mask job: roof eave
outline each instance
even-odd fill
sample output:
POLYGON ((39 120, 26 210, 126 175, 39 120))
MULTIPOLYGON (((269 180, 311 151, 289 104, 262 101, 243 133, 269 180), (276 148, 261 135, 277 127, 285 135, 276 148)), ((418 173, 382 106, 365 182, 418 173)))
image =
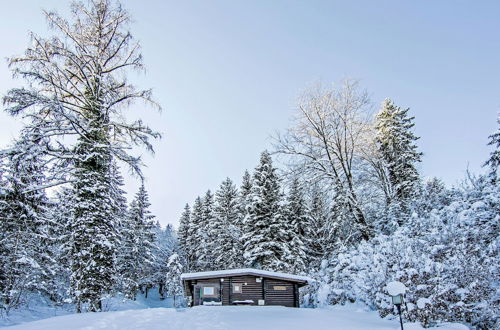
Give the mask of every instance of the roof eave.
POLYGON ((278 279, 301 284, 303 286, 308 285, 310 281, 304 280, 299 280, 299 279, 283 277, 270 275, 264 275, 259 273, 249 272, 240 272, 242 273, 224 274, 205 275, 199 276, 189 276, 184 278, 180 278, 184 281, 193 280, 209 279, 214 278, 221 278, 239 276, 249 275, 266 278, 278 279))

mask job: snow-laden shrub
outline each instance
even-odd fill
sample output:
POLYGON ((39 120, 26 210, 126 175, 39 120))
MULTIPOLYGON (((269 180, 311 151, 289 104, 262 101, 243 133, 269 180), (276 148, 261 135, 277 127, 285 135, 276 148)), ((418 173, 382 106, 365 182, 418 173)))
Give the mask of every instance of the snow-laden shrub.
POLYGON ((433 209, 426 209, 421 205, 428 205, 429 197, 415 203, 416 210, 403 226, 390 235, 379 234, 368 242, 361 243, 353 249, 345 249, 324 263, 318 282, 311 286, 304 297, 304 304, 314 306, 325 304, 342 304, 348 301, 358 300, 379 311, 382 316, 396 313, 390 297, 385 290, 386 284, 391 281, 399 281, 405 284, 408 289, 405 299, 404 317, 409 321, 419 321, 425 326, 430 326, 439 321, 456 321, 469 323, 480 329, 491 329, 498 325, 496 318, 499 312, 498 265, 500 260, 498 252, 500 240, 498 236, 500 219, 499 186, 493 186, 480 178, 471 182, 468 186, 454 192, 452 200, 433 209))

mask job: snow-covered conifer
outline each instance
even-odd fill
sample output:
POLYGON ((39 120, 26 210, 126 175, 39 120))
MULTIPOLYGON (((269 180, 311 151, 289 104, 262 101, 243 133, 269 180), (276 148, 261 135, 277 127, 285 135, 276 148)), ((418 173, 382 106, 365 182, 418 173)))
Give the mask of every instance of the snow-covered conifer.
POLYGON ((288 232, 284 226, 284 218, 282 212, 282 196, 279 179, 276 170, 273 166, 270 154, 265 150, 261 155, 259 164, 255 169, 252 180, 252 186, 249 198, 248 212, 244 220, 242 240, 244 249, 244 261, 247 266, 268 270, 277 271, 288 271, 291 267, 288 260, 291 260, 290 251, 286 240, 288 239, 288 232))
POLYGON ((307 240, 305 241, 307 248, 307 256, 310 264, 315 269, 318 267, 322 259, 328 256, 332 251, 335 241, 334 231, 329 220, 328 201, 326 194, 321 189, 318 185, 314 185, 311 190, 309 199, 310 199, 308 208, 309 210, 309 224, 306 228, 306 234, 307 240))
POLYGON ((217 227, 214 212, 214 196, 212 192, 208 190, 202 200, 201 217, 196 235, 197 239, 197 244, 195 252, 197 262, 201 271, 214 270, 215 260, 214 252, 218 247, 219 242, 217 240, 217 227))
POLYGON ((110 181, 110 198, 114 215, 115 216, 115 220, 118 225, 125 221, 127 216, 127 204, 126 193, 123 189, 124 183, 124 179, 120 172, 120 170, 116 161, 111 162, 109 177, 110 181))
POLYGON ((305 235, 310 224, 307 206, 305 202, 302 189, 299 181, 296 177, 291 184, 287 198, 285 214, 284 225, 288 226, 289 236, 289 246, 293 259, 289 261, 292 265, 291 271, 298 274, 305 272, 308 261, 307 255, 309 254, 305 243, 309 238, 305 235))
POLYGON ((241 229, 238 208, 238 192, 231 179, 227 178, 221 185, 217 191, 215 197, 214 221, 212 222, 213 240, 217 243, 215 249, 211 251, 214 255, 214 269, 224 269, 237 268, 242 266, 242 258, 243 250, 240 239, 241 237, 241 229))
MULTIPOLYGON (((159 294, 163 297, 165 289, 165 275, 168 271, 168 260, 171 255, 179 250, 178 241, 176 233, 171 224, 168 224, 163 230, 158 221, 154 225, 155 240, 153 252, 154 257, 154 261, 152 268, 151 282, 153 286, 157 286, 159 294)), ((183 259, 180 259, 181 264, 183 259)))
POLYGON ((414 117, 410 117, 408 114, 409 109, 403 109, 395 105, 390 99, 386 99, 383 104, 382 108, 376 117, 376 135, 375 139, 380 153, 387 167, 389 181, 393 188, 394 195, 393 197, 397 202, 402 203, 401 207, 406 210, 406 204, 415 196, 418 189, 419 179, 419 175, 416 166, 421 160, 422 153, 417 151, 417 147, 416 142, 419 138, 412 132, 414 125, 414 117))
POLYGON ((198 196, 195 200, 193 206, 187 233, 186 245, 185 249, 187 264, 187 269, 190 271, 197 271, 201 269, 201 268, 197 259, 197 250, 199 249, 200 243, 199 241, 202 222, 202 199, 198 196))
POLYGON ((154 252, 156 239, 155 230, 154 217, 149 210, 150 203, 148 195, 143 184, 141 186, 134 199, 131 203, 129 209, 127 222, 122 234, 120 272, 122 278, 125 294, 130 298, 134 299, 138 289, 148 288, 153 281, 152 274, 152 267, 154 260, 154 252))
POLYGON ((70 266, 73 255, 72 254, 71 226, 73 223, 73 199, 74 193, 71 186, 64 186, 57 190, 53 199, 54 207, 51 208, 51 218, 54 225, 51 230, 51 236, 55 242, 53 247, 56 270, 54 276, 50 281, 50 285, 54 288, 51 292, 50 299, 55 302, 60 303, 68 298, 68 289, 70 285, 71 268, 70 266))
POLYGON ((114 288, 116 271, 115 264, 119 240, 118 224, 115 216, 115 212, 111 198, 111 188, 109 176, 111 161, 111 156, 104 148, 98 147, 107 143, 99 133, 100 128, 96 127, 88 132, 93 136, 88 139, 82 139, 77 151, 81 158, 75 165, 76 169, 73 186, 74 196, 73 215, 71 227, 71 240, 72 245, 71 254, 71 292, 77 307, 77 312, 81 312, 84 307, 91 311, 102 311, 102 298, 114 288))
POLYGON ((102 310, 101 300, 114 285, 115 261, 117 246, 117 226, 115 222, 109 175, 113 158, 126 162, 136 173, 141 174, 141 159, 130 154, 131 146, 136 145, 151 150, 150 138, 160 136, 140 121, 127 122, 122 110, 134 100, 142 100, 156 107, 149 90, 138 90, 127 81, 127 72, 131 69, 143 70, 143 64, 139 46, 127 30, 130 17, 120 4, 107 0, 97 0, 86 2, 74 1, 71 7, 71 21, 53 12, 44 12, 49 24, 56 34, 46 39, 31 33, 32 44, 22 56, 11 58, 10 63, 14 75, 24 78, 29 84, 25 87, 11 89, 4 98, 8 114, 25 116, 27 130, 39 129, 50 147, 47 162, 51 164, 51 184, 55 185, 71 181, 73 188, 73 213, 71 229, 72 258, 71 293, 79 312, 84 307, 92 311, 102 310))
POLYGON ((165 283, 166 291, 167 295, 173 297, 174 307, 178 307, 178 301, 175 299, 179 296, 182 295, 183 291, 182 285, 180 277, 183 267, 179 256, 177 253, 173 253, 168 259, 167 268, 168 266, 168 271, 166 275, 165 283))
POLYGON ((499 181, 500 173, 500 169, 499 171, 500 165, 500 114, 497 120, 498 126, 496 132, 489 136, 489 140, 488 145, 492 146, 495 149, 491 153, 490 158, 486 161, 485 165, 489 167, 490 170, 489 173, 490 180, 495 183, 499 181))
POLYGON ((178 237, 180 252, 182 254, 182 258, 187 258, 188 254, 188 248, 187 243, 189 232, 189 228, 191 220, 191 210, 190 205, 186 203, 184 210, 179 220, 178 237))
POLYGON ((242 180, 242 182, 239 191, 239 209, 241 221, 242 222, 246 214, 246 210, 248 203, 248 196, 250 195, 252 186, 252 180, 251 176, 248 171, 249 170, 245 170, 242 180))
POLYGON ((31 131, 23 130, 21 136, 9 150, 4 151, 6 169, 2 168, 2 187, 0 193, 0 273, 0 307, 8 310, 22 302, 23 294, 30 292, 40 293, 46 296, 50 294, 51 288, 48 280, 54 275, 55 263, 52 254, 52 238, 49 233, 53 225, 50 215, 51 204, 46 195, 43 186, 45 182, 43 152, 42 144, 46 142, 41 135, 38 130, 31 131))

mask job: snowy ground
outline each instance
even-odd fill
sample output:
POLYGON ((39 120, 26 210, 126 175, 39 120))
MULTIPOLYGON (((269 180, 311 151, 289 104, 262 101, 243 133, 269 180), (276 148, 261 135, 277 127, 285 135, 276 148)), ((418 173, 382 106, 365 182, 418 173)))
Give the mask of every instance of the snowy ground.
MULTIPOLYGON (((274 306, 253 307, 249 306, 200 306, 186 309, 160 308, 155 308, 97 313, 90 313, 66 315, 22 324, 6 328, 6 330, 65 330, 70 329, 79 330, 110 329, 187 330, 235 330, 258 329, 262 330, 299 329, 322 330, 347 330, 351 329, 392 330, 400 329, 398 321, 381 319, 376 312, 368 311, 358 305, 315 309, 298 309, 274 306)), ((443 330, 467 330, 465 326, 457 324, 445 324, 436 329, 443 330)), ((406 324, 404 329, 422 329, 417 324, 406 324)))
MULTIPOLYGON (((4 315, 0 314, 0 328, 7 326, 59 316, 74 314, 75 306, 70 304, 60 307, 50 307, 48 302, 36 297, 29 299, 29 304, 21 309, 12 310, 7 317, 4 315)), ((143 294, 138 294, 136 300, 121 299, 117 297, 109 299, 104 301, 103 307, 105 311, 114 311, 135 310, 153 308, 171 308, 173 305, 173 298, 169 297, 165 299, 161 299, 157 289, 150 289, 148 298, 146 299, 143 294)))

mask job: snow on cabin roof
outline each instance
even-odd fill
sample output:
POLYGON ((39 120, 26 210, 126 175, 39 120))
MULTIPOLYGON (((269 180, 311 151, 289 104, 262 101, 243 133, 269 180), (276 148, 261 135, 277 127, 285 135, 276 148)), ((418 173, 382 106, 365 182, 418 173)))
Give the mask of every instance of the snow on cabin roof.
POLYGON ((296 275, 285 273, 268 271, 250 268, 246 268, 242 269, 234 269, 214 271, 201 272, 189 273, 185 273, 181 274, 181 280, 200 279, 204 279, 209 278, 230 276, 247 275, 252 275, 273 278, 290 280, 290 281, 310 283, 315 281, 309 277, 296 275))

